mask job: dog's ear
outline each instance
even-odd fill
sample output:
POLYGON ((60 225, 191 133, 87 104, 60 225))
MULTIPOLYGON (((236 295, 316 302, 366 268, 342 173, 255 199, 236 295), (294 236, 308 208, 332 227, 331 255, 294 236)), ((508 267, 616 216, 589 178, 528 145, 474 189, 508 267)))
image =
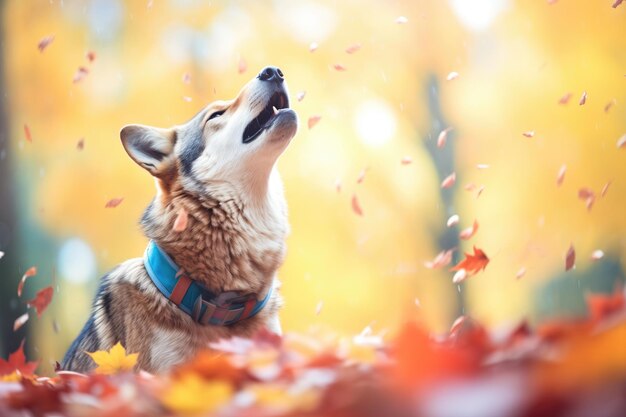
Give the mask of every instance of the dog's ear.
POLYGON ((121 140, 126 151, 135 162, 147 170, 154 176, 158 177, 164 174, 172 167, 174 162, 173 151, 176 140, 176 131, 172 129, 164 129, 135 124, 123 127, 120 133, 121 140))

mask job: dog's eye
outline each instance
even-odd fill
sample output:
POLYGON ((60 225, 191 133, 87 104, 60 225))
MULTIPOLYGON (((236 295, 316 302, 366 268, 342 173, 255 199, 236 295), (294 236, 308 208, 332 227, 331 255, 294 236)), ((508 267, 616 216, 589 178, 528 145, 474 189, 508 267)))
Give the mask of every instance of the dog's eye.
POLYGON ((207 121, 209 121, 222 115, 225 113, 225 110, 221 110, 223 111, 218 111, 211 114, 207 121))

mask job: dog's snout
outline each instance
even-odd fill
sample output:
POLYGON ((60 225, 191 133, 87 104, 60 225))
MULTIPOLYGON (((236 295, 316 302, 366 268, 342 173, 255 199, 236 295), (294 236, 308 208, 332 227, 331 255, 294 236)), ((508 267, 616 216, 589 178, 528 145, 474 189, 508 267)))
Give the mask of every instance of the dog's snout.
POLYGON ((276 67, 265 67, 259 74, 257 78, 263 81, 273 81, 277 83, 282 83, 284 79, 284 75, 280 69, 276 67))

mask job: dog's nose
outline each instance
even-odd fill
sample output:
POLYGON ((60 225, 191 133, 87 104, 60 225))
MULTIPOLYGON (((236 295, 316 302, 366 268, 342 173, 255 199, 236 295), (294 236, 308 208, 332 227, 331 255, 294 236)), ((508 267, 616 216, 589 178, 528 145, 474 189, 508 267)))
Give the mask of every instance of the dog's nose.
POLYGON ((275 67, 265 67, 259 74, 257 78, 263 81, 273 81, 277 83, 282 83, 284 79, 283 73, 279 68, 275 67))

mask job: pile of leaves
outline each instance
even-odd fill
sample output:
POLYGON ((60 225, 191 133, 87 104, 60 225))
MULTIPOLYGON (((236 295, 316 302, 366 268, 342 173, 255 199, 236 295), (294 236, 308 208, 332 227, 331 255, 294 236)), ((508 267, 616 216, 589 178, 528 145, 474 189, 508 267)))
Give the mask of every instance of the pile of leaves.
POLYGON ((617 289, 613 295, 588 295, 589 317, 585 319, 544 323, 533 329, 525 321, 506 331, 490 332, 470 317, 460 317, 445 335, 433 335, 417 322, 408 322, 389 340, 368 328, 352 338, 343 338, 320 331, 307 334, 288 334, 282 337, 263 331, 251 339, 234 338, 217 342, 190 362, 177 367, 165 375, 152 375, 136 369, 137 353, 127 353, 120 343, 110 350, 89 353, 97 366, 92 374, 83 374, 59 370, 50 378, 35 375, 38 363, 25 361, 23 345, 6 360, 0 359, 0 416, 44 415, 91 416, 231 415, 242 416, 426 416, 430 417, 565 416, 623 417, 626 413, 626 310, 623 291, 617 289))

